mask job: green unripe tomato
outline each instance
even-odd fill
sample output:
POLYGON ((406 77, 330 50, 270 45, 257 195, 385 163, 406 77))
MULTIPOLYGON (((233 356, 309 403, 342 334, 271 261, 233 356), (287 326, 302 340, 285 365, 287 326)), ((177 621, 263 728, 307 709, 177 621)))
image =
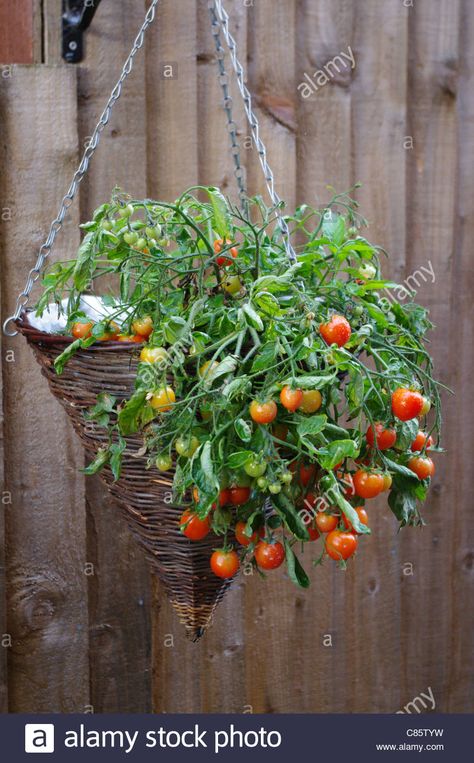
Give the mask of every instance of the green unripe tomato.
POLYGON ((169 470, 172 466, 172 459, 169 454, 163 453, 158 456, 156 460, 156 468, 160 471, 164 472, 169 470))
POLYGON ((109 231, 112 229, 113 225, 113 224, 110 220, 106 219, 103 219, 101 222, 101 227, 105 230, 109 231))
POLYGON ((145 232, 148 238, 152 239, 156 239, 160 238, 161 234, 161 227, 158 223, 154 227, 148 226, 145 228, 145 232))
POLYGON ((262 476, 257 479, 257 486, 263 491, 267 489, 268 487, 268 480, 264 477, 262 476))
POLYGON ((126 231, 123 236, 124 240, 127 244, 132 245, 136 243, 138 239, 138 236, 136 232, 132 231, 126 231))
POLYGON ((360 305, 358 305, 354 307, 353 312, 354 316, 359 317, 363 314, 364 310, 364 308, 360 305))
POLYGON ((128 204, 119 209, 119 216, 122 218, 126 218, 130 217, 133 213, 134 212, 134 208, 132 204, 128 204))
POLYGON ((249 476, 254 477, 261 477, 265 472, 267 468, 267 463, 263 462, 256 459, 252 459, 244 465, 244 470, 249 476))
POLYGON ((178 437, 175 443, 175 448, 178 454, 186 458, 191 458, 194 454, 199 446, 199 440, 194 436, 189 437, 178 437))
POLYGON ((349 227, 347 232, 350 238, 353 238, 357 236, 358 234, 358 229, 354 226, 350 226, 352 227, 349 227))
POLYGON ((141 250, 145 248, 147 243, 146 240, 147 239, 141 238, 140 237, 136 243, 136 248, 141 250))
POLYGON ((293 474, 291 472, 287 471, 280 475, 280 481, 287 485, 291 483, 293 478, 293 474))
POLYGON ((268 487, 270 493, 273 494, 277 494, 281 492, 282 486, 280 482, 273 482, 275 483, 270 483, 268 487))

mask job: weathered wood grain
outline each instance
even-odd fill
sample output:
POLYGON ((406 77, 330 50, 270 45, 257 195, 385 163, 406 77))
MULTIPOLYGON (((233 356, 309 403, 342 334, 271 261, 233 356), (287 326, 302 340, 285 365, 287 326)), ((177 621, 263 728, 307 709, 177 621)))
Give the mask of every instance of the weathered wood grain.
MULTIPOLYGON (((6 489, 11 492, 11 504, 6 506, 8 627, 12 640, 9 650, 9 709, 13 712, 83 712, 89 702, 87 580, 84 571, 86 556, 84 481, 79 471, 83 464, 82 453, 64 413, 53 399, 26 344, 18 338, 3 342, 6 463, 6 489)), ((70 179, 77 159, 76 71, 62 67, 19 67, 14 67, 11 78, 1 80, 0 101, 2 128, 2 206, 11 210, 12 220, 2 228, 3 306, 6 316, 12 312, 15 300, 70 179), (51 129, 51 113, 55 114, 54 133, 51 129)), ((78 243, 77 213, 64 226, 55 256, 72 256, 78 243)))
POLYGON ((17 0, 13 3, 1 2, 0 7, 0 64, 30 64, 35 60, 35 41, 34 4, 33 0, 17 0))
MULTIPOLYGON (((443 382, 450 384, 458 380, 456 365, 451 369, 447 363, 447 350, 453 340, 450 330, 450 301, 453 285, 453 263, 456 186, 458 179, 457 141, 458 131, 457 91, 459 56, 460 2, 443 0, 436 4, 420 0, 410 12, 409 26, 408 111, 408 132, 413 138, 413 150, 407 152, 407 251, 406 274, 413 274, 431 262, 436 279, 421 280, 417 298, 430 309, 437 327, 430 337, 430 349, 436 360, 436 373, 443 382)), ((435 457, 437 471, 424 513, 429 525, 421 532, 404 532, 401 539, 401 561, 413 563, 414 575, 401 577, 401 682, 402 704, 431 685, 438 711, 442 712, 448 708, 448 653, 455 634, 451 633, 454 601, 449 580, 464 561, 458 554, 453 561, 453 523, 446 521, 446 509, 458 512, 451 500, 460 476, 455 430, 449 427, 445 444, 449 454, 435 457)), ((453 409, 459 405, 443 395, 448 425, 453 421, 453 409)))
MULTIPOLYGON (((87 479, 86 484, 88 543, 88 558, 94 565, 94 574, 88 577, 89 591, 91 702, 96 712, 147 712, 150 708, 151 679, 150 666, 151 633, 150 618, 150 587, 149 574, 145 559, 122 518, 99 479, 87 479)), ((108 199, 116 185, 139 199, 147 195, 145 54, 143 49, 137 54, 132 73, 124 84, 121 97, 115 106, 110 121, 102 135, 100 145, 81 188, 81 219, 89 219, 95 208, 108 199)), ((85 43, 85 58, 78 68, 78 128, 82 148, 91 134, 122 68, 123 64, 144 17, 145 7, 143 0, 125 0, 119 4, 101 3, 87 32, 85 43)))

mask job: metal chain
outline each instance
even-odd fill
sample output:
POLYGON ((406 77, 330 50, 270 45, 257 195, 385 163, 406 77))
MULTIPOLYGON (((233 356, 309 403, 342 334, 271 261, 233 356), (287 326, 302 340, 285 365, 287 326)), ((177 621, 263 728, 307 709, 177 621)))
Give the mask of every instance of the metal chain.
POLYGON ((40 248, 35 266, 29 272, 24 289, 18 296, 14 312, 3 324, 3 332, 9 336, 15 336, 18 332, 8 328, 9 324, 16 321, 27 304, 34 284, 40 276, 45 261, 51 252, 57 235, 61 229, 67 212, 73 202, 80 183, 88 169, 90 161, 98 145, 101 133, 109 121, 113 107, 121 95, 123 83, 130 73, 133 67, 135 55, 144 44, 144 34, 155 18, 156 8, 160 0, 152 0, 144 21, 135 39, 131 50, 125 62, 120 76, 112 91, 110 96, 82 156, 79 166, 74 175, 67 192, 62 201, 57 215, 51 224, 47 238, 40 248))
POLYGON ((225 66, 225 52, 220 40, 219 30, 220 26, 213 5, 209 4, 209 12, 211 24, 211 30, 215 43, 218 66, 218 76, 223 94, 223 105, 227 118, 227 127, 229 134, 231 146, 231 151, 235 168, 234 172, 237 182, 242 211, 247 214, 247 193, 245 179, 245 170, 241 163, 240 148, 239 142, 237 136, 237 126, 233 118, 232 109, 233 100, 230 94, 229 87, 229 78, 225 66))
POLYGON ((281 210, 281 199, 275 189, 273 173, 267 161, 265 145, 260 137, 258 120, 253 110, 251 95, 245 83, 245 74, 242 66, 237 56, 237 45, 229 30, 229 16, 223 5, 222 0, 208 0, 208 7, 212 8, 216 17, 227 45, 240 92, 244 102, 244 106, 254 142, 264 174, 269 195, 272 202, 275 206, 279 225, 287 255, 291 262, 297 262, 297 257, 290 240, 290 232, 281 210))

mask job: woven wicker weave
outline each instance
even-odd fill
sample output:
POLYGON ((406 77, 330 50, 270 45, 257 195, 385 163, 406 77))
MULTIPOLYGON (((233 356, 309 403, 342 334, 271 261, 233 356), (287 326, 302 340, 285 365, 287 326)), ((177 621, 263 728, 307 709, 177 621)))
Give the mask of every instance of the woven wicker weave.
MULTIPOLYGON (((220 543, 213 533, 198 543, 191 542, 178 530, 182 508, 171 503, 172 472, 163 474, 154 468, 146 469, 146 457, 137 454, 143 443, 141 436, 129 436, 122 463, 121 477, 115 482, 108 466, 102 470, 101 475, 116 503, 123 511, 131 531, 145 550, 153 571, 158 577, 192 640, 198 640, 210 622, 213 611, 231 583, 215 577, 208 566, 212 550, 220 543)), ((120 342, 96 343, 86 350, 80 350, 70 359, 61 375, 57 375, 53 366, 54 360, 72 340, 68 337, 43 334, 32 328, 26 320, 17 322, 17 327, 31 346, 52 391, 67 412, 91 460, 106 437, 104 430, 93 423, 84 419, 83 411, 95 404, 97 395, 102 392, 110 393, 120 400, 129 398, 133 390, 138 358, 137 345, 120 342)))

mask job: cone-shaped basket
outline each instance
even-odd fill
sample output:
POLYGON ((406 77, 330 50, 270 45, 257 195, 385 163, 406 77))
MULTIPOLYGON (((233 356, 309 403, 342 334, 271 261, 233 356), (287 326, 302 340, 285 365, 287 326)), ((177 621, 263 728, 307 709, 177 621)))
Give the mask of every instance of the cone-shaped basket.
MULTIPOLYGON (((164 474, 154 468, 146 469, 146 457, 139 454, 143 439, 139 436, 125 437, 127 445, 123 458, 120 478, 114 482, 111 471, 107 466, 101 471, 101 475, 116 503, 123 511, 132 532, 146 552, 153 572, 158 576, 189 637, 193 640, 198 640, 210 623, 213 611, 231 583, 221 580, 211 572, 209 562, 212 551, 218 544, 216 536, 212 534, 198 543, 190 542, 180 531, 178 522, 183 509, 171 503, 172 472, 164 474)), ((32 348, 52 391, 68 413, 88 455, 92 459, 106 439, 105 430, 83 417, 83 412, 95 404, 98 393, 108 393, 120 400, 129 398, 133 391, 138 359, 137 346, 122 342, 109 342, 97 343, 85 350, 79 350, 67 363, 62 374, 57 375, 53 365, 56 358, 72 340, 68 337, 51 335, 39 332, 29 325, 26 318, 15 324, 32 348)))

